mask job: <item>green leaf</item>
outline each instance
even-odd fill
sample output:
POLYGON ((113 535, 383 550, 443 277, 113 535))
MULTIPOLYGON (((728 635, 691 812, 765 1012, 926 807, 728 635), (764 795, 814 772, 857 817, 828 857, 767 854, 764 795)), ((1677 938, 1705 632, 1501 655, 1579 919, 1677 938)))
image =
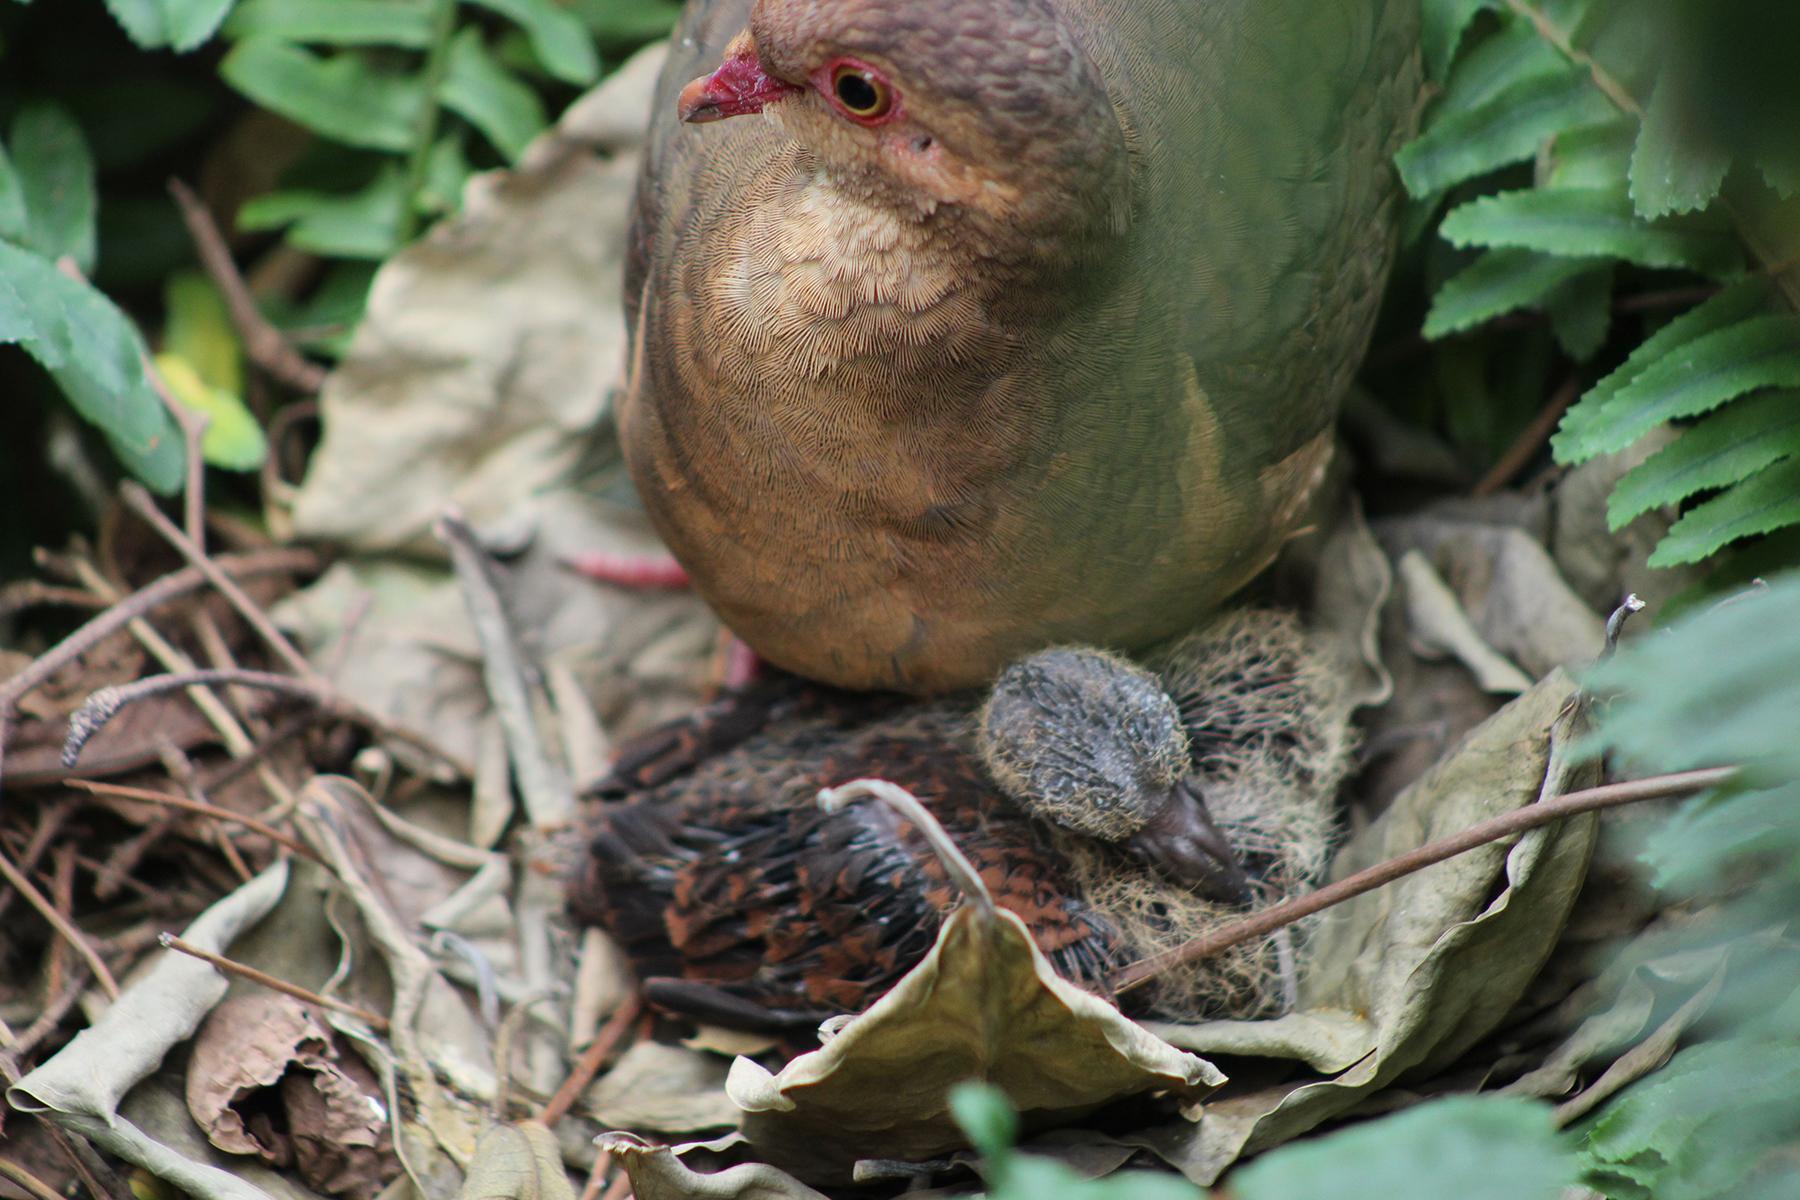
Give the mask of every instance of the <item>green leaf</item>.
POLYGON ((106 0, 107 7, 135 44, 146 49, 171 48, 180 52, 193 49, 211 37, 230 10, 233 0, 106 0))
POLYGON ((1578 362, 1592 358, 1604 344, 1611 327, 1612 316, 1614 269, 1612 262, 1603 262, 1560 284, 1546 299, 1545 309, 1550 319, 1553 334, 1567 355, 1578 362))
POLYGON ((181 358, 205 385, 238 395, 244 387, 241 348, 225 302, 217 288, 203 273, 188 269, 168 276, 164 291, 166 315, 161 345, 162 353, 181 358))
POLYGON ((1540 186, 1561 189, 1589 188, 1616 189, 1620 180, 1626 178, 1637 133, 1636 123, 1625 118, 1561 133, 1552 142, 1540 186))
POLYGON ((1656 87, 1640 129, 1630 163, 1630 190, 1637 212, 1646 219, 1705 208, 1717 196, 1730 165, 1730 156, 1721 148, 1708 142, 1698 123, 1686 117, 1678 90, 1667 76, 1656 87))
POLYGON ((958 1085, 950 1091, 949 1104, 952 1115, 977 1151, 990 1160, 1001 1160, 1011 1151, 1018 1136, 1019 1125, 1017 1115, 1003 1093, 992 1085, 971 1082, 958 1085))
POLYGON ((1597 454, 1621 450, 1663 422, 1706 412, 1735 397, 1765 386, 1800 387, 1800 316, 1779 314, 1751 318, 1705 335, 1647 365, 1636 378, 1619 389, 1607 406, 1605 416, 1588 434, 1585 445, 1597 454))
POLYGON ((22 184, 4 146, 0 144, 0 241, 23 242, 28 235, 28 216, 22 184))
POLYGON ((95 266, 97 203, 93 162, 79 126, 65 110, 53 104, 38 102, 22 108, 12 122, 9 143, 27 222, 23 244, 51 261, 70 255, 84 274, 91 274, 95 266))
POLYGON ((293 191, 272 193, 249 202, 240 210, 238 224, 244 229, 270 229, 288 226, 287 241, 295 247, 328 257, 383 259, 399 247, 401 221, 406 200, 404 175, 396 164, 388 166, 372 184, 353 194, 293 191))
POLYGON ((1448 71, 1464 32, 1477 13, 1495 7, 1494 0, 1425 0, 1422 5, 1420 35, 1426 69, 1431 79, 1442 80, 1448 71))
POLYGON ((1615 531, 1645 511, 1678 503, 1702 491, 1722 487, 1747 478, 1783 457, 1800 454, 1800 391, 1782 390, 1759 394, 1735 402, 1682 432, 1676 439, 1622 476, 1608 500, 1608 522, 1615 531))
POLYGON ((549 0, 473 0, 477 4, 502 14, 520 26, 527 35, 536 58, 553 77, 577 86, 589 86, 599 78, 600 62, 589 32, 577 16, 549 0))
POLYGON ((469 27, 460 32, 452 44, 447 71, 438 95, 441 102, 480 130, 509 160, 516 160, 531 139, 546 126, 546 117, 534 91, 505 70, 489 53, 479 30, 469 27))
POLYGON ((1735 597, 1732 603, 1697 612, 1651 638, 1631 643, 1589 672, 1585 684, 1601 692, 1617 692, 1593 742, 1596 751, 1607 750, 1649 771, 1666 772, 1735 763, 1744 769, 1746 787, 1788 783, 1800 776, 1800 738, 1795 737, 1794 713, 1800 712, 1800 574, 1792 574, 1735 597))
POLYGON ((1620 390, 1640 376, 1648 367, 1695 340, 1767 310, 1771 296, 1770 286, 1760 278, 1749 279, 1726 289, 1672 321, 1638 346, 1621 366, 1592 387, 1564 417, 1551 445, 1557 461, 1568 465, 1581 462, 1602 452, 1596 446, 1597 435, 1605 429, 1613 402, 1620 390))
POLYGON ((1608 190, 1539 188, 1512 191, 1467 202, 1445 216, 1439 232, 1455 245, 1511 246, 1553 254, 1590 256, 1606 254, 1648 267, 1687 268, 1718 277, 1742 267, 1742 248, 1729 230, 1651 225, 1637 217, 1628 196, 1608 190))
POLYGON ((1647 560, 1650 567, 1663 567, 1699 561, 1723 546, 1742 539, 1800 523, 1800 458, 1786 458, 1684 514, 1647 560))
POLYGON ((1605 121, 1613 112, 1610 105, 1583 76, 1568 73, 1555 80, 1529 78, 1518 81, 1482 105, 1433 122, 1425 133, 1402 149, 1395 158, 1404 182, 1412 196, 1426 196, 1497 168, 1533 157, 1547 138, 1566 130, 1605 121))
POLYGON ((1735 1038, 1685 1048, 1663 1069, 1625 1090, 1592 1125, 1583 1157, 1596 1185, 1606 1189, 1615 1178, 1636 1184, 1658 1198, 1735 1196, 1767 1152, 1800 1132, 1800 1106, 1792 1101, 1800 1092, 1800 1040, 1735 1038))
POLYGON ((224 26, 226 36, 236 39, 263 36, 294 42, 316 43, 336 46, 381 45, 423 50, 430 46, 432 34, 432 8, 430 0, 242 0, 224 26))
POLYGON ((244 471, 254 470, 261 466, 267 455, 267 442, 262 430, 240 396, 224 389, 208 385, 192 363, 179 355, 161 354, 154 360, 164 382, 179 403, 208 418, 201 444, 202 456, 207 463, 229 470, 244 471))
POLYGON ((1559 285, 1593 270, 1598 260, 1560 257, 1523 250, 1506 249, 1487 251, 1442 286, 1435 296, 1423 328, 1424 337, 1435 339, 1466 329, 1505 313, 1543 302, 1559 285))
POLYGON ((670 0, 569 0, 569 7, 598 38, 611 45, 632 45, 668 35, 681 11, 680 6, 670 0))
POLYGON ((1548 1105, 1516 1098, 1461 1097, 1424 1104, 1351 1129, 1271 1151, 1229 1177, 1230 1192, 1241 1200, 1404 1200, 1453 1197, 1457 1200, 1555 1200, 1576 1178, 1577 1164, 1572 1150, 1559 1138, 1548 1105))
POLYGON ((6 243, 0 243, 0 340, 17 343, 47 370, 78 412, 102 431, 125 466, 151 488, 168 494, 182 482, 184 454, 180 432, 150 384, 143 368, 144 348, 136 329, 112 302, 86 282, 66 275, 47 259, 6 243))
POLYGON ((415 138, 426 97, 421 79, 378 71, 353 51, 325 58, 272 36, 254 36, 239 42, 219 65, 225 81, 256 103, 334 140, 351 145, 395 152, 407 151, 415 138))
POLYGON ((1457 63, 1432 111, 1432 120, 1480 106, 1513 85, 1527 79, 1544 79, 1571 74, 1573 67, 1526 24, 1514 23, 1475 44, 1457 63))

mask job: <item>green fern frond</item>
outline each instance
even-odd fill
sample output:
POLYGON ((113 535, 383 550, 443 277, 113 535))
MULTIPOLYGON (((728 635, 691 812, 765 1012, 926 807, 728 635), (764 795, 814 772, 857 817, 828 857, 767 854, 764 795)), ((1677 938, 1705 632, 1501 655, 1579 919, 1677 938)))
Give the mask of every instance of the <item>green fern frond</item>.
MULTIPOLYGON (((1735 135, 1722 113, 1740 120, 1761 81, 1735 79, 1737 57, 1696 11, 1566 0, 1425 0, 1425 55, 1440 92, 1420 135, 1396 160, 1419 219, 1455 187, 1458 200, 1439 220, 1436 233, 1453 247, 1478 252, 1438 286, 1423 326, 1427 339, 1458 335, 1518 309, 1539 311, 1566 356, 1580 364, 1607 352, 1624 358, 1577 399, 1551 443, 1556 460, 1569 465, 1628 448, 1658 429, 1674 427, 1677 437, 1622 477, 1608 505, 1614 528, 1653 508, 1687 506, 1650 562, 1654 565, 1707 561, 1737 543, 1800 524, 1800 261, 1800 198, 1781 189, 1800 180, 1800 162, 1769 137, 1735 135), (1649 273, 1671 272, 1726 286, 1657 329, 1650 321, 1636 346, 1617 346, 1614 290, 1649 273), (1524 187, 1519 164, 1534 168, 1524 187)), ((1740 39, 1755 36, 1762 18, 1738 5, 1753 21, 1719 22, 1740 39)))

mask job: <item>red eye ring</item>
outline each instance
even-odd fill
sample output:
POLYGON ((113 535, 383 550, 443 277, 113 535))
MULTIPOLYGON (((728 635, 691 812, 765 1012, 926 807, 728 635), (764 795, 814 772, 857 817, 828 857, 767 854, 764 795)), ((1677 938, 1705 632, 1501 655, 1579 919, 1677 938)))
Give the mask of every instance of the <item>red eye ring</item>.
POLYGON ((821 90, 841 114, 861 124, 876 125, 892 118, 898 113, 897 96, 880 71, 855 59, 844 58, 838 60, 821 72, 821 90))

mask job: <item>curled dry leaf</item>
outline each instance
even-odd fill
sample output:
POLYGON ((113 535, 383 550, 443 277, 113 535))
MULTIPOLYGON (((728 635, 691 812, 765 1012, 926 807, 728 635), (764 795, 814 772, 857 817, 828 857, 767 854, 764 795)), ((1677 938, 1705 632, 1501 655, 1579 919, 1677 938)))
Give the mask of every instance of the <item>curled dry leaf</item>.
POLYGON ((322 1193, 369 1200, 398 1172, 386 1106, 373 1071, 342 1044, 314 1007, 282 993, 252 992, 229 999, 212 1012, 195 1041, 185 1084, 189 1110, 215 1146, 230 1153, 252 1154, 275 1166, 295 1166, 305 1183, 322 1193))
POLYGON ((829 1200, 826 1196, 775 1167, 760 1163, 743 1163, 712 1172, 698 1171, 681 1161, 690 1150, 704 1152, 733 1143, 736 1138, 674 1147, 651 1144, 629 1133, 603 1134, 596 1144, 624 1166, 632 1182, 632 1195, 638 1200, 829 1200))

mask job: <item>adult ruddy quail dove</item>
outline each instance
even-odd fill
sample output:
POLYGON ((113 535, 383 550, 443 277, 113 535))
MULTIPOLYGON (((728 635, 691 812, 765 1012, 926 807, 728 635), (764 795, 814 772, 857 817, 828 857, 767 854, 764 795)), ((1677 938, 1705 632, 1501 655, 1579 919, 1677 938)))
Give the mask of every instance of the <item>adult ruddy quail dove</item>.
POLYGON ((1136 648, 1186 628, 1260 570, 1299 523, 1329 456, 1336 407, 1365 348, 1393 246, 1397 191, 1390 155, 1411 131, 1418 93, 1416 0, 690 0, 665 70, 640 187, 626 285, 634 360, 617 416, 627 463, 656 528, 724 623, 772 664, 838 686, 930 693, 984 683, 1020 654, 1067 641, 1136 648))

